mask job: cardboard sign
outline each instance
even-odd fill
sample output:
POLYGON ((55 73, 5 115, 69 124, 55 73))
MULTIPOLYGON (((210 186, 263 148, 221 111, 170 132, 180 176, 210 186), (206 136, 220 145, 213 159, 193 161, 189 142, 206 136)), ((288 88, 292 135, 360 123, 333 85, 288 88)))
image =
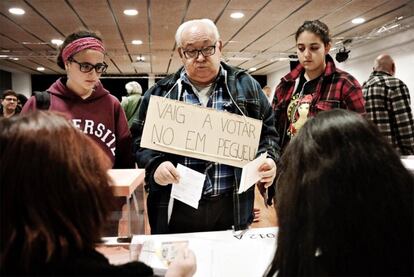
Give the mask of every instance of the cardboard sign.
POLYGON ((151 96, 149 103, 148 109, 141 142, 141 147, 147 148, 164 152, 216 162, 237 167, 241 167, 250 161, 255 159, 258 148, 262 125, 262 121, 226 112, 185 103, 184 102, 156 96, 151 96))

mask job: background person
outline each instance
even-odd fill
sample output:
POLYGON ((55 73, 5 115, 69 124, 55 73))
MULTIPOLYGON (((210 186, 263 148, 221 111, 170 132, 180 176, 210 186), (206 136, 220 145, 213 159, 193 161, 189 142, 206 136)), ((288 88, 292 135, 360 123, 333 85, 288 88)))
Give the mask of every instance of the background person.
POLYGON ((381 54, 375 60, 373 71, 368 79, 363 86, 363 93, 366 103, 367 118, 377 125, 380 131, 397 151, 402 155, 414 155, 414 122, 410 102, 410 96, 408 88, 403 82, 394 76, 396 69, 393 59, 388 54, 381 54))
MULTIPOLYGON (((131 152, 132 144, 130 133, 124 112, 117 98, 111 95, 102 85, 99 79, 106 70, 108 65, 104 62, 105 50, 102 40, 96 33, 85 30, 70 34, 64 41, 60 49, 57 60, 57 65, 66 71, 67 76, 60 78, 47 90, 50 94, 50 103, 49 110, 62 112, 81 130, 93 139, 109 157, 116 168, 133 168, 134 164, 131 152)), ((23 113, 37 109, 35 97, 31 97, 23 108, 23 113)))
POLYGON ((135 81, 131 81, 133 82, 128 82, 125 86, 128 96, 124 97, 122 97, 121 105, 125 112, 128 121, 128 125, 130 129, 132 126, 133 120, 137 117, 138 111, 139 106, 141 102, 142 89, 141 85, 137 82, 135 81))
POLYGON ((375 126, 364 118, 353 112, 339 109, 321 113, 307 121, 296 137, 290 143, 282 156, 278 169, 277 196, 276 204, 279 223, 279 231, 275 256, 265 276, 398 276, 413 275, 413 215, 414 178, 403 165, 396 153, 380 134, 375 126))
POLYGON ((18 104, 18 109, 20 112, 27 101, 29 99, 23 94, 18 93, 17 96, 18 102, 17 106, 18 104))
POLYGON ((272 92, 271 87, 266 85, 266 87, 265 85, 262 89, 270 103, 272 102, 271 95, 272 97, 272 92))
POLYGON ((217 110, 246 115, 263 121, 262 131, 257 154, 267 152, 269 156, 260 168, 261 179, 257 184, 262 188, 271 186, 276 173, 276 166, 275 162, 278 156, 277 134, 274 127, 274 119, 271 107, 259 85, 250 75, 243 71, 232 67, 220 61, 222 48, 222 43, 216 25, 210 19, 199 19, 185 22, 178 29, 176 33, 176 42, 178 46, 178 52, 184 66, 175 73, 161 80, 146 92, 140 107, 137 120, 137 132, 134 144, 136 151, 136 161, 140 167, 145 167, 146 173, 146 182, 149 186, 149 193, 147 202, 149 219, 152 233, 167 233, 224 230, 231 229, 233 225, 236 230, 247 228, 253 220, 254 187, 241 194, 237 194, 242 169, 226 165, 152 150, 140 147, 150 95, 162 96, 197 105, 213 108, 217 110), (177 162, 207 175, 198 209, 193 208, 177 200, 174 200, 170 223, 167 220, 167 211, 172 183, 178 183, 179 175, 176 168, 177 162))
MULTIPOLYGON (((128 275, 141 276, 152 276, 152 269, 141 262, 132 262, 122 265, 111 265, 105 257, 95 250, 96 243, 100 242, 101 232, 111 209, 113 198, 107 171, 111 166, 110 160, 96 144, 63 117, 49 112, 38 112, 9 119, 0 119, 0 140, 1 240, 0 269, 1 275, 105 275, 118 276, 128 275)), ((193 252, 187 249, 185 256, 180 253, 177 259, 170 265, 166 276, 192 276, 195 271, 195 258, 193 252)))
POLYGON ((17 108, 17 107, 18 102, 17 93, 12 90, 5 90, 2 95, 0 117, 4 117, 8 118, 16 115, 20 112, 17 108))
POLYGON ((298 29, 295 36, 297 53, 300 64, 297 65, 290 73, 283 77, 277 87, 273 100, 273 106, 275 113, 275 118, 276 128, 281 138, 279 144, 283 149, 297 132, 291 132, 290 130, 294 129, 293 125, 299 117, 298 112, 301 99, 309 95, 311 96, 308 117, 311 117, 322 111, 330 110, 336 108, 348 109, 363 114, 365 113, 364 104, 361 87, 357 80, 348 73, 336 68, 335 64, 331 56, 328 54, 331 47, 331 40, 329 30, 326 24, 318 20, 306 21, 298 29))

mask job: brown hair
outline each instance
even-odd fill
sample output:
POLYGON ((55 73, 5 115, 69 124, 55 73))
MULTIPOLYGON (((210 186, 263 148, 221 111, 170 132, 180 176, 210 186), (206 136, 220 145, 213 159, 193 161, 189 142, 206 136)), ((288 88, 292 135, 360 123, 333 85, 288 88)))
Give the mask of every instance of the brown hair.
POLYGON ((3 91, 2 98, 3 99, 7 98, 5 97, 11 95, 16 97, 17 99, 17 93, 15 91, 8 89, 10 90, 7 90, 3 91))
POLYGON ((296 42, 299 36, 299 35, 305 31, 311 32, 320 37, 325 46, 329 44, 331 40, 330 34, 328 26, 324 23, 318 20, 314 20, 312 21, 305 21, 298 29, 295 35, 295 40, 296 42))
POLYGON ((95 38, 101 41, 102 41, 101 37, 96 33, 89 30, 80 30, 78 31, 73 33, 67 36, 62 44, 59 49, 59 53, 57 59, 57 64, 60 68, 65 69, 65 64, 62 57, 62 52, 65 47, 70 43, 76 40, 81 38, 90 37, 95 38))
POLYGON ((110 167, 111 163, 99 147, 89 138, 78 130, 63 116, 50 112, 38 111, 16 117, 0 120, 0 167, 1 201, 1 269, 7 271, 13 265, 21 265, 20 271, 28 273, 33 266, 40 265, 56 260, 60 260, 78 251, 92 249, 95 242, 99 241, 102 227, 113 207, 113 198, 109 178, 106 172, 110 167))
POLYGON ((294 276, 413 276, 413 206, 414 178, 403 165, 397 153, 379 132, 376 126, 355 112, 342 109, 334 109, 330 111, 325 111, 308 120, 288 146, 281 159, 278 169, 277 211, 279 222, 279 229, 276 254, 265 276, 294 276))

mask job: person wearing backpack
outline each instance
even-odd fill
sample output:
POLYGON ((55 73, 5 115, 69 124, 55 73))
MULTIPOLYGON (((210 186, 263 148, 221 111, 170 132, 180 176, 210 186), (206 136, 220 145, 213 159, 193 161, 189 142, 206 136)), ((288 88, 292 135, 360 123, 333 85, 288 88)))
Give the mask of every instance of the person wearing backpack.
POLYGON ((101 75, 106 72, 108 66, 105 62, 105 48, 101 38, 96 33, 86 30, 82 30, 69 35, 61 46, 57 61, 58 66, 66 71, 66 76, 60 78, 52 84, 46 92, 39 92, 30 98, 23 108, 22 113, 26 113, 33 110, 44 109, 61 112, 78 128, 94 140, 110 159, 114 168, 134 168, 132 152, 131 136, 125 114, 117 98, 104 88, 100 80, 101 75))
POLYGON ((138 113, 138 109, 141 102, 142 89, 141 85, 137 82, 135 81, 131 81, 126 84, 125 87, 128 94, 128 96, 122 97, 121 105, 125 112, 128 121, 128 125, 130 129, 131 129, 134 118, 136 118, 138 113))

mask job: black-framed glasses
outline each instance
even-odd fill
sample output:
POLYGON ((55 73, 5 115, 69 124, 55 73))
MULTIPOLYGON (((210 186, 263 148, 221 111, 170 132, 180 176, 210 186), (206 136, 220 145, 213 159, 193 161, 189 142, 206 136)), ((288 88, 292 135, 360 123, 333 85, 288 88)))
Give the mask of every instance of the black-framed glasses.
POLYGON ((18 99, 14 98, 10 98, 7 97, 3 99, 9 102, 18 102, 18 99))
POLYGON ((183 50, 183 53, 186 59, 197 58, 199 58, 198 57, 200 53, 205 57, 211 56, 215 54, 216 48, 216 43, 218 42, 215 42, 214 45, 209 46, 199 50, 198 49, 190 50, 183 50))
POLYGON ((84 73, 88 73, 95 69, 96 73, 105 73, 108 66, 105 62, 101 63, 98 63, 94 65, 90 63, 86 62, 81 63, 72 58, 68 60, 71 62, 74 62, 78 64, 80 68, 80 71, 84 73))

